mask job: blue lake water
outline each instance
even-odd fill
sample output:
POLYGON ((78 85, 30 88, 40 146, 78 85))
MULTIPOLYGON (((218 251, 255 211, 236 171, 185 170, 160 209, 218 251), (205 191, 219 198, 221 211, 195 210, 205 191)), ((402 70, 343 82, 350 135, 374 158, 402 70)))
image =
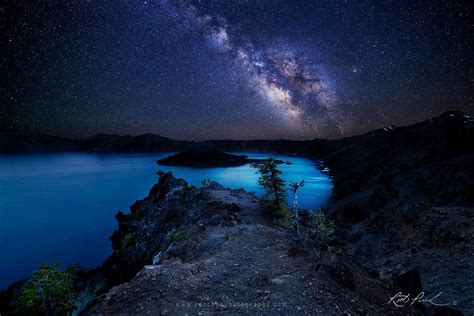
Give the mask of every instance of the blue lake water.
MULTIPOLYGON (((155 162, 171 153, 139 154, 95 153, 55 153, 47 154, 0 155, 0 289, 18 279, 27 276, 43 262, 52 263, 59 260, 64 264, 78 263, 87 267, 95 267, 111 253, 111 246, 108 238, 117 227, 114 215, 120 210, 128 212, 128 208, 135 200, 144 198, 151 187, 157 180, 156 172, 160 169, 166 171, 172 171, 175 176, 183 178, 192 184, 200 187, 200 181, 207 177, 231 188, 241 188, 261 194, 261 190, 258 186, 256 170, 248 165, 228 168, 198 168, 159 166, 155 162)), ((332 183, 328 176, 318 170, 313 161, 300 157, 280 155, 276 158, 294 163, 280 166, 283 178, 289 182, 304 179, 306 184, 299 192, 300 207, 316 209, 325 205, 332 191, 332 183)), ((253 158, 267 158, 268 154, 244 153, 253 158)))

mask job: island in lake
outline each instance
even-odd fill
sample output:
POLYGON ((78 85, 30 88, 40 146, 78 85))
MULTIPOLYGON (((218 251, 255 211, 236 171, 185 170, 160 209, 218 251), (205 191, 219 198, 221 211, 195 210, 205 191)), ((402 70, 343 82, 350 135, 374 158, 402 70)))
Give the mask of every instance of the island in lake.
MULTIPOLYGON (((251 159, 246 155, 236 155, 217 150, 187 150, 159 160, 156 162, 160 165, 184 166, 200 168, 217 167, 234 167, 257 162, 260 162, 266 159, 251 159)), ((290 164, 289 162, 285 162, 280 160, 276 160, 277 163, 281 164, 285 163, 290 164)))

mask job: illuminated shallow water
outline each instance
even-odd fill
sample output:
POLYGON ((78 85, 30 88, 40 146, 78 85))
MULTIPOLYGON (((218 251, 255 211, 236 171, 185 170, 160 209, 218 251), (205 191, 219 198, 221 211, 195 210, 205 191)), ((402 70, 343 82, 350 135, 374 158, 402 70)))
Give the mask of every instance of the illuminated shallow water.
MULTIPOLYGON (((69 264, 77 262, 86 267, 95 267, 111 253, 111 247, 108 238, 116 227, 115 213, 119 210, 128 211, 128 206, 138 199, 145 197, 151 187, 157 180, 156 172, 160 169, 173 172, 176 177, 181 177, 198 187, 202 179, 208 177, 229 188, 241 188, 261 194, 261 190, 257 184, 258 174, 249 165, 227 168, 198 168, 159 166, 155 162, 170 153, 138 154, 104 153, 55 153, 46 154, 0 155, 0 249, 1 253, 0 268, 0 289, 20 278, 27 276, 43 262, 53 263, 58 260, 65 264, 69 264)), ((304 179, 306 184, 299 192, 299 202, 302 207, 316 209, 325 205, 331 193, 332 184, 328 176, 318 170, 313 161, 301 157, 278 155, 279 159, 292 162, 294 164, 279 166, 286 181, 297 181, 304 179)), ((243 153, 252 158, 266 158, 269 154, 243 153)))

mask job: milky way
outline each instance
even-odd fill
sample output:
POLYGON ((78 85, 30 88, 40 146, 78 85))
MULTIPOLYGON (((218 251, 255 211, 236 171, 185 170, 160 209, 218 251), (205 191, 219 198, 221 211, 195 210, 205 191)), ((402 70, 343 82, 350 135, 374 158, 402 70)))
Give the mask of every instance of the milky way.
POLYGON ((406 125, 435 116, 446 110, 459 110, 473 115, 472 32, 472 6, 462 1, 432 1, 392 2, 320 0, 294 1, 267 0, 249 1, 172 1, 168 0, 20 1, 7 0, 1 8, 2 83, 1 87, 0 129, 81 138, 90 137, 97 133, 134 134, 155 133, 169 138, 190 140, 213 139, 338 138, 362 133, 389 125, 406 125))
POLYGON ((308 57, 294 50, 291 46, 273 40, 261 47, 235 36, 231 26, 224 17, 200 13, 193 5, 162 2, 163 8, 169 17, 173 18, 187 26, 193 31, 202 34, 207 38, 211 46, 226 54, 229 58, 239 65, 247 79, 250 86, 254 89, 267 101, 266 105, 271 107, 277 113, 285 117, 288 123, 309 128, 313 131, 317 131, 315 116, 322 115, 324 119, 333 118, 331 115, 336 102, 334 91, 317 69, 318 65, 314 65, 308 57))

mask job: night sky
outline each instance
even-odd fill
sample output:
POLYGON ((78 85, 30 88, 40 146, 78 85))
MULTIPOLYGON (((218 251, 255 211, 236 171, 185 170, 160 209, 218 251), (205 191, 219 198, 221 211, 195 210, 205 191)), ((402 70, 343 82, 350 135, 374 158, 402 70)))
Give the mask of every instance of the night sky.
POLYGON ((297 1, 129 1, 19 1, 8 0, 0 6, 1 24, 1 129, 83 138, 99 133, 136 135, 152 132, 175 140, 285 138, 293 139, 335 138, 357 134, 388 125, 407 125, 439 114, 445 110, 459 110, 473 115, 473 5, 460 1, 363 1, 359 0, 297 1))

